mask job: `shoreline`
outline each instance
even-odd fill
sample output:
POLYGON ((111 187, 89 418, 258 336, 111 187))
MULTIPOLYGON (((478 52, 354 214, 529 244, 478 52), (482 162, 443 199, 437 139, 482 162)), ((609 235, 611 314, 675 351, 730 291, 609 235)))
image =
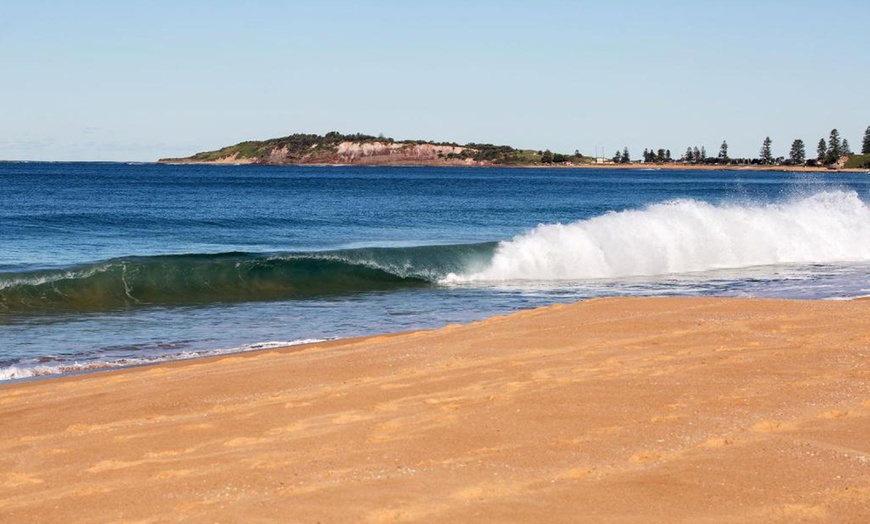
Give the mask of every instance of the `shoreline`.
POLYGON ((202 166, 223 166, 236 167, 240 166, 293 167, 366 167, 370 168, 385 167, 440 168, 467 168, 570 169, 631 170, 651 171, 666 170, 689 171, 740 171, 763 172, 800 172, 823 173, 870 173, 870 168, 838 168, 795 166, 769 166, 749 165, 741 166, 731 165, 727 166, 715 165, 690 165, 678 163, 660 164, 644 164, 640 163, 624 164, 580 164, 564 165, 516 164, 446 163, 282 163, 259 163, 251 161, 230 162, 226 161, 187 161, 183 162, 173 161, 80 161, 0 160, 0 163, 55 163, 133 164, 140 165, 156 165, 179 166, 187 165, 202 166))
POLYGON ((736 521, 851 520, 866 515, 870 499, 866 430, 870 416, 867 349, 870 301, 799 301, 705 298, 615 298, 552 306, 440 329, 349 339, 154 364, 139 367, 0 384, 0 483, 6 492, 0 512, 12 521, 93 521, 189 518, 200 520, 278 520, 370 522, 459 521, 574 521, 579 514, 593 520, 656 521, 693 520, 736 521))
MULTIPOLYGON (((13 365, 0 370, 12 373, 16 371, 22 375, 9 378, 0 375, 0 386, 86 375, 97 373, 112 372, 173 363, 194 361, 278 350, 282 351, 334 342, 338 342, 382 336, 435 331, 454 325, 449 324, 439 327, 410 331, 320 339, 303 339, 277 344, 273 342, 255 342, 232 348, 205 349, 187 353, 165 355, 139 359, 125 359, 84 363, 73 362, 50 365, 23 366, 13 365)), ((817 299, 758 299, 765 300, 821 301, 870 301, 870 295, 817 299)), ((599 297, 580 300, 574 303, 603 299, 599 297)), ((548 307, 541 307, 521 311, 531 311, 548 307)))
POLYGON ((690 165, 677 163, 665 164, 583 164, 565 165, 517 164, 465 164, 429 163, 342 163, 338 164, 326 163, 283 163, 277 164, 271 163, 241 162, 237 163, 217 161, 213 162, 167 162, 157 161, 153 164, 165 165, 255 166, 280 167, 284 166, 301 167, 367 167, 372 168, 383 167, 454 168, 484 168, 549 169, 583 169, 655 171, 662 170, 695 171, 740 171, 763 172, 801 172, 824 173, 870 173, 870 169, 862 168, 838 168, 795 166, 771 166, 749 165, 743 166, 731 165, 727 166, 715 165, 690 165))
POLYGON ((122 358, 115 360, 98 361, 83 363, 77 361, 65 363, 58 363, 50 365, 12 365, 0 369, 0 385, 21 383, 27 381, 35 381, 119 370, 123 370, 175 362, 191 361, 201 359, 280 349, 284 350, 294 347, 323 343, 343 339, 339 338, 327 339, 302 339, 294 341, 287 341, 277 344, 273 342, 256 342, 242 345, 237 347, 208 349, 156 356, 148 358, 122 358))

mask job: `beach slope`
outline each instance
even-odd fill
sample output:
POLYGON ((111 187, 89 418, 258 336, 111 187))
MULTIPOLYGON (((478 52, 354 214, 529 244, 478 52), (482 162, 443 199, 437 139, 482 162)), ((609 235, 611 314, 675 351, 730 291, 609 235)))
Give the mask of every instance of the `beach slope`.
POLYGON ((0 386, 0 522, 611 522, 866 522, 870 512, 870 301, 828 302, 677 298, 619 298, 546 308, 439 330, 351 340, 0 386))

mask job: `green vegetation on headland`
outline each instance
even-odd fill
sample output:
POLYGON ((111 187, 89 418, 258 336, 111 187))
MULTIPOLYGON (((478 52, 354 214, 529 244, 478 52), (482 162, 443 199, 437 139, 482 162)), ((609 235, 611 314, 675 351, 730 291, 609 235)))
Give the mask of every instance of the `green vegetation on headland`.
POLYGON ((851 155, 846 162, 844 167, 848 169, 870 169, 870 154, 862 154, 860 155, 851 155))
POLYGON ((578 151, 570 155, 544 151, 524 150, 502 145, 471 143, 461 145, 456 143, 413 140, 396 140, 382 136, 331 132, 324 135, 298 134, 261 141, 248 141, 214 151, 200 152, 190 157, 160 159, 161 163, 232 163, 317 165, 322 164, 409 165, 575 165, 592 162, 591 158, 585 157, 578 151))

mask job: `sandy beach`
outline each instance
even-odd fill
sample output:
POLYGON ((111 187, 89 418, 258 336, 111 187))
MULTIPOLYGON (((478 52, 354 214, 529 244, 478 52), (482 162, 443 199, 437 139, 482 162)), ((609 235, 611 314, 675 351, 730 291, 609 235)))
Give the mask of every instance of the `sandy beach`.
POLYGON ((560 305, 433 331, 382 336, 4 385, 0 386, 0 522, 354 522, 867 522, 870 517, 870 301, 782 301, 749 299, 621 298, 560 305))

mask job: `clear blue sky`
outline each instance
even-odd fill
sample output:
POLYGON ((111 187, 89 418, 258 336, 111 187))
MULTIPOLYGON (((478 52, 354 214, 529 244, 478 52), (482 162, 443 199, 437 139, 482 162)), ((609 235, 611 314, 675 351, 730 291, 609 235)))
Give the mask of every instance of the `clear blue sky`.
POLYGON ((194 1, 0 0, 0 159, 65 160, 146 160, 190 154, 238 142, 297 133, 362 132, 400 138, 485 142, 590 154, 603 145, 608 156, 626 145, 637 158, 645 147, 668 148, 676 155, 697 144, 714 153, 727 138, 732 156, 756 156, 765 136, 771 136, 775 155, 786 155, 793 138, 804 138, 810 151, 835 126, 856 150, 870 121, 870 0, 786 1, 472 1, 194 1))

